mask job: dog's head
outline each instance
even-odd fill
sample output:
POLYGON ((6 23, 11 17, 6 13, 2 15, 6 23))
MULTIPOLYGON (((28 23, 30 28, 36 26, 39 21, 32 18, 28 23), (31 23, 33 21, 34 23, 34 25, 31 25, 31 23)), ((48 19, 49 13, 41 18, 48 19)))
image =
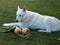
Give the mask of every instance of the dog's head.
POLYGON ((19 5, 16 13, 16 22, 21 22, 23 18, 26 13, 26 7, 24 5, 23 9, 20 9, 19 5))

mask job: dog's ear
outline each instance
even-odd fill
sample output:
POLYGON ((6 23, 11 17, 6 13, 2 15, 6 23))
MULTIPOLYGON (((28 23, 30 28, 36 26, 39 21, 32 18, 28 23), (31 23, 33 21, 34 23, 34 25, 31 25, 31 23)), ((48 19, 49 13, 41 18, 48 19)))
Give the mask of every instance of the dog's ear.
POLYGON ((26 6, 24 4, 23 11, 26 12, 26 6))
POLYGON ((19 10, 20 9, 19 4, 17 8, 19 10))

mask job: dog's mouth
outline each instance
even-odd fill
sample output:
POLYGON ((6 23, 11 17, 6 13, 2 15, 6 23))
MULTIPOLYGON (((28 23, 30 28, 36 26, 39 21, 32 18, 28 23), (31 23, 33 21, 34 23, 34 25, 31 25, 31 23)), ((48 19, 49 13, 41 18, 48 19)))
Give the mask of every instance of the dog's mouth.
POLYGON ((16 22, 19 22, 17 19, 16 22))

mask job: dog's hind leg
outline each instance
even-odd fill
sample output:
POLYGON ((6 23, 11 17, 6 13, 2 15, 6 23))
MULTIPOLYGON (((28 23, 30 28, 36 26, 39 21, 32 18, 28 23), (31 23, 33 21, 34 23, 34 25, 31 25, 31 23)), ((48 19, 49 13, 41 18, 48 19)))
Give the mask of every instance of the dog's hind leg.
POLYGON ((51 31, 48 27, 46 30, 38 30, 38 32, 44 32, 51 33, 51 31))
POLYGON ((44 32, 51 33, 52 31, 52 29, 51 20, 48 19, 44 21, 44 24, 46 28, 46 30, 38 30, 38 32, 44 32))

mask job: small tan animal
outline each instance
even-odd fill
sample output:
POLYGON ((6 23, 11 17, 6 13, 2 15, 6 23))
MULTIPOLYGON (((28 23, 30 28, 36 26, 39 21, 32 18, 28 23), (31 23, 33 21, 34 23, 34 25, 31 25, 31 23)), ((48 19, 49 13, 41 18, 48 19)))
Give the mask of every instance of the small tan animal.
POLYGON ((30 29, 28 28, 23 28, 22 30, 22 34, 25 35, 29 33, 30 33, 30 29))
POLYGON ((17 27, 14 29, 14 33, 18 35, 21 34, 22 34, 22 29, 17 27))

